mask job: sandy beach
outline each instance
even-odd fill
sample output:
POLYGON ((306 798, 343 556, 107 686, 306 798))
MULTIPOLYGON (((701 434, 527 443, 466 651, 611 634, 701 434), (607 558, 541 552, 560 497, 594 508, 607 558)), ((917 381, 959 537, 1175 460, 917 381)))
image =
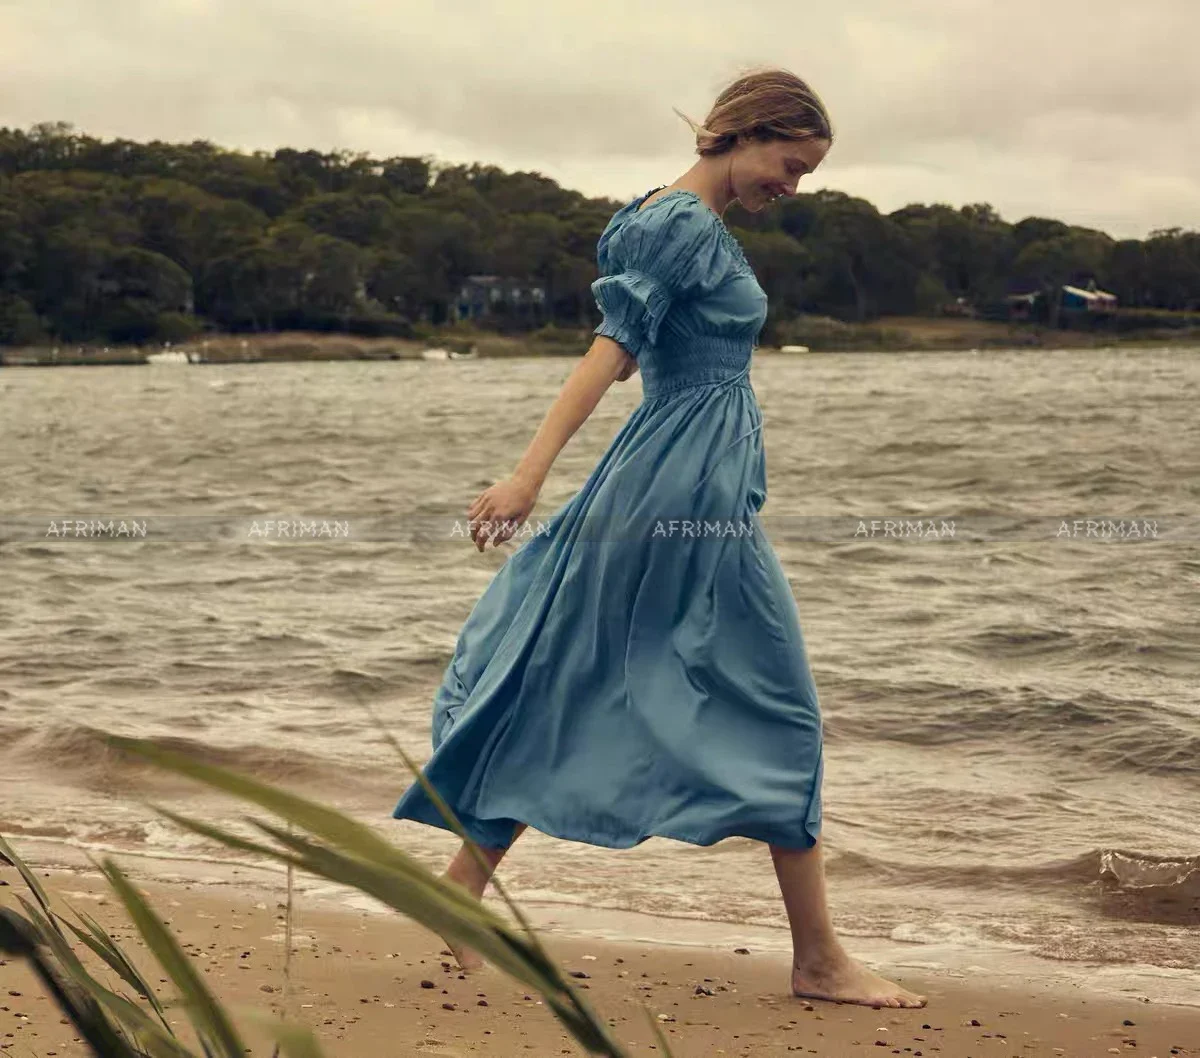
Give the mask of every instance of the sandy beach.
MULTIPOLYGON (((1200 1008, 1118 999, 1080 990, 1052 989, 976 977, 896 973, 900 982, 929 996, 928 1007, 904 1012, 808 1001, 788 996, 786 955, 745 950, 621 943, 561 933, 542 933, 546 946, 577 979, 588 1000, 632 1054, 657 1053, 642 1005, 661 1021, 677 1058, 798 1053, 819 1055, 1066 1056, 1089 1058, 1115 1053, 1180 1058, 1200 1053, 1200 1008)), ((135 865, 130 873, 205 972, 216 994, 233 1007, 274 1011, 313 1028, 330 1058, 387 1058, 478 1054, 543 1056, 581 1053, 538 997, 491 968, 463 976, 436 935, 400 916, 350 909, 325 899, 296 899, 290 984, 284 978, 284 907, 278 886, 153 881, 140 878, 135 865)), ((72 1058, 88 1054, 24 965, 0 960, 0 1049, 12 1054, 72 1058)), ((49 892, 94 915, 136 956, 144 953, 116 900, 93 871, 38 871, 49 892)), ((0 902, 12 907, 23 886, 14 869, 0 870, 0 902)), ((248 1025, 244 1033, 252 1054, 270 1054, 266 1039, 248 1025)))

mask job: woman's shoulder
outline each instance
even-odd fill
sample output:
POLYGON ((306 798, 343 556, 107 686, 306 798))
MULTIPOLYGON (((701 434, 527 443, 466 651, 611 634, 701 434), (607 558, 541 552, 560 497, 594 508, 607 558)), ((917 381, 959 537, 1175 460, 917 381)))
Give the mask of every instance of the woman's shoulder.
POLYGON ((659 197, 647 202, 639 209, 634 209, 625 222, 635 230, 670 233, 688 230, 711 231, 721 223, 714 212, 693 193, 682 188, 662 193, 659 197))
POLYGON ((671 192, 649 202, 640 209, 631 208, 625 217, 616 217, 602 238, 599 249, 604 256, 615 253, 625 260, 652 263, 665 256, 701 254, 715 263, 727 246, 722 236, 723 224, 712 210, 691 193, 671 192))

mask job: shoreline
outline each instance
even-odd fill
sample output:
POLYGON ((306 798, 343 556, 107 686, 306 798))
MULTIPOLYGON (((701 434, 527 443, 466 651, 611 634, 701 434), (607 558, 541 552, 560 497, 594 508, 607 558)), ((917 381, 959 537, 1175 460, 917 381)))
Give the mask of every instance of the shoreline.
MULTIPOLYGON (((993 1054, 1105 1056, 1111 1049, 1161 1058, 1200 1055, 1200 1006, 1177 1005, 1153 995, 1131 996, 1039 977, 1019 958, 938 968, 928 946, 847 936, 847 949, 874 969, 930 997, 925 1009, 892 1010, 800 1000, 788 994, 789 941, 785 930, 726 922, 686 921, 518 899, 548 949, 567 969, 587 972, 585 997, 633 1054, 651 1053, 643 999, 667 1033, 677 1057, 786 1053, 790 1049, 829 1056, 893 1053, 955 1056, 993 1054)), ((235 1006, 277 1010, 315 1030, 329 1057, 390 1058, 394 1055, 537 1054, 579 1053, 535 994, 490 968, 461 977, 438 937, 415 923, 318 879, 296 878, 290 995, 283 977, 285 888, 282 873, 263 867, 121 854, 119 861, 203 967, 219 997, 235 1006)), ((87 1053, 58 1025, 58 1015, 24 967, 1 961, 0 1048, 41 1034, 33 1052, 71 1058, 87 1053)), ((136 955, 141 951, 123 911, 93 867, 54 865, 21 846, 48 891, 99 918, 136 955)), ((12 906, 23 887, 13 868, 0 868, 0 902, 12 906)), ((486 902, 507 918, 507 912, 491 893, 486 902)))
MULTIPOLYGON (((423 338, 368 338, 350 335, 284 331, 246 336, 214 334, 178 343, 172 348, 159 345, 109 347, 96 344, 61 343, 57 346, 0 347, 0 367, 150 366, 146 356, 166 353, 169 363, 151 366, 201 366, 214 364, 352 361, 423 361, 491 359, 580 358, 594 339, 589 329, 555 328, 552 332, 513 336, 466 330, 431 331, 423 338)), ((755 354, 772 357, 839 354, 1030 352, 1048 354, 1061 351, 1172 348, 1200 348, 1200 329, 1130 331, 1119 334, 995 322, 913 317, 886 317, 869 324, 843 326, 828 334, 813 332, 795 352, 784 344, 755 346, 755 354)))
MULTIPOLYGON (((1090 979, 1082 990, 1098 1000, 1147 1002, 1194 1010, 1200 1027, 1200 969, 1191 972, 1154 964, 1095 962, 1048 958, 1014 945, 969 946, 954 938, 946 941, 899 939, 840 927, 839 932, 851 953, 879 966, 908 967, 928 977, 955 979, 980 975, 998 983, 1020 980, 1051 992, 1073 994, 1081 990, 1081 980, 1090 979)), ((787 955, 792 945, 787 927, 715 916, 708 918, 629 909, 516 893, 509 884, 510 893, 539 933, 623 944, 633 943, 678 950, 722 951, 748 945, 761 954, 787 955)), ((50 875, 101 877, 91 867, 97 856, 114 856, 132 878, 151 884, 196 886, 203 890, 269 894, 285 889, 284 868, 251 860, 79 844, 57 838, 27 837, 9 832, 4 834, 31 866, 50 875)), ((392 916, 395 912, 364 894, 336 887, 321 878, 296 877, 293 894, 329 912, 392 916)), ((490 889, 484 902, 498 914, 509 917, 503 902, 490 889)))
MULTIPOLYGON (((907 354, 931 355, 965 353, 978 355, 1012 353, 1052 355, 1065 352, 1149 351, 1171 349, 1200 350, 1200 338, 1169 341, 1160 339, 1142 339, 1093 344, 1077 343, 1056 345, 1018 344, 943 346, 917 346, 897 348, 865 348, 811 349, 801 352, 766 346, 755 348, 753 356, 773 358, 849 356, 883 356, 907 354)), ((338 354, 325 355, 284 356, 270 355, 198 360, 183 366, 200 367, 261 364, 362 362, 375 363, 398 362, 430 362, 418 354, 338 354)), ((20 355, 10 356, 0 352, 0 370, 82 367, 145 367, 162 366, 148 362, 144 355, 63 357, 55 359, 30 359, 20 355)), ((583 347, 573 347, 566 350, 542 351, 527 349, 522 352, 491 354, 482 353, 464 359, 470 361, 494 359, 512 360, 547 360, 582 357, 583 347)))

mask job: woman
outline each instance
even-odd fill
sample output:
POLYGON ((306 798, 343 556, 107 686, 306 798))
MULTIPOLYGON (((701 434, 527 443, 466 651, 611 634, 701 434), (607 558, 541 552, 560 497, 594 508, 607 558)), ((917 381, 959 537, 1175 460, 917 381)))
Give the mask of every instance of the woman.
MULTIPOLYGON (((800 177, 817 169, 833 139, 821 101, 803 81, 784 70, 745 75, 721 92, 697 137, 698 162, 674 182, 622 206, 597 243, 601 276, 591 287, 604 318, 587 353, 572 372, 511 477, 486 489, 468 508, 476 548, 503 543, 528 518, 554 458, 613 383, 641 370, 644 396, 579 492, 507 560, 474 606, 433 703, 433 755, 423 771, 483 850, 490 870, 483 874, 464 845, 444 875, 480 898, 496 866, 527 824, 554 836, 615 848, 628 848, 654 835, 707 846, 734 834, 768 842, 791 928, 794 950, 791 989, 800 996, 891 1007, 924 1006, 925 999, 875 975, 849 957, 836 937, 826 908, 820 842, 823 742, 819 705, 788 580, 757 518, 766 496, 762 419, 748 376, 751 352, 766 317, 766 297, 721 215, 735 199, 754 212, 795 191, 800 177)), ((418 783, 410 785, 393 816, 446 826, 418 783)), ((451 947, 464 970, 481 965, 477 952, 451 947)))

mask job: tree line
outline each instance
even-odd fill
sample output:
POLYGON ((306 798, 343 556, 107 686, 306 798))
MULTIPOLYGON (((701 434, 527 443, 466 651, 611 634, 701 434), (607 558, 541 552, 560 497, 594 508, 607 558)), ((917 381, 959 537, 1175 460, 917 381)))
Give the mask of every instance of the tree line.
MULTIPOLYGON (((184 144, 97 139, 57 122, 20 130, 0 128, 0 342, 182 340, 206 328, 237 332, 300 328, 402 335, 415 324, 447 321, 465 276, 481 273, 523 277, 544 287, 544 323, 591 327, 600 318, 590 291, 598 237, 621 201, 583 196, 536 172, 510 173, 491 165, 439 165, 427 157, 373 158, 361 153, 287 149, 246 153, 200 141, 184 144)), ((998 305, 1007 294, 1093 280, 1128 308, 1200 310, 1200 233, 1176 228, 1154 231, 1145 239, 1115 239, 1102 231, 1037 216, 1007 223, 985 202, 960 206, 913 204, 883 215, 867 200, 823 189, 785 201, 755 216, 735 206, 725 215, 771 301, 769 324, 812 313, 860 323, 885 315, 932 314, 951 304, 998 305)))

